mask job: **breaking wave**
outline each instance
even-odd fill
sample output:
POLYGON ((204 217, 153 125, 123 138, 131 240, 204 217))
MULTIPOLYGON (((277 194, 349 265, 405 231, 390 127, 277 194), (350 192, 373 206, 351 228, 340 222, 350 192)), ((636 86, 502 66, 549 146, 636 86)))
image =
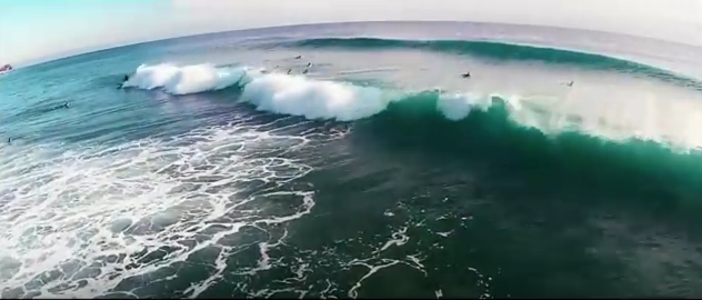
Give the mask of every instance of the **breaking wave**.
POLYGON ((160 89, 171 94, 180 95, 220 90, 229 87, 239 88, 242 99, 254 105, 260 110, 305 117, 311 119, 334 119, 342 121, 349 121, 369 117, 383 110, 392 99, 394 93, 371 87, 359 87, 351 84, 328 81, 315 81, 302 76, 268 73, 264 70, 256 70, 249 68, 215 67, 209 64, 178 66, 171 64, 160 64, 152 66, 144 65, 140 66, 124 86, 149 90, 160 89))
MULTIPOLYGON (((184 270, 196 277, 188 288, 174 292, 180 297, 197 297, 231 274, 249 276, 284 264, 274 255, 288 234, 288 224, 310 213, 315 204, 315 189, 299 180, 315 169, 310 165, 290 158, 285 151, 307 151, 308 136, 271 134, 274 123, 257 126, 228 126, 196 130, 165 139, 146 139, 126 144, 66 151, 52 145, 6 152, 0 175, 0 215, 1 237, 6 243, 0 262, 3 298, 32 297, 91 297, 99 294, 115 297, 136 296, 148 292, 148 282, 176 286, 180 277, 173 274, 184 270), (257 258, 254 262, 231 267, 229 258, 241 253, 257 258), (207 267, 207 274, 198 273, 192 268, 196 264, 207 267)), ((465 162, 499 175, 495 180, 509 183, 509 174, 520 174, 541 196, 554 189, 554 182, 576 186, 578 191, 591 193, 596 202, 605 194, 662 207, 693 203, 702 190, 702 161, 697 153, 682 156, 668 148, 671 144, 689 151, 702 145, 699 136, 702 107, 679 101, 672 105, 648 101, 645 105, 626 103, 588 112, 572 101, 588 103, 588 99, 569 99, 572 110, 532 96, 464 91, 399 91, 246 68, 193 65, 158 64, 140 66, 124 86, 181 95, 228 89, 260 111, 318 119, 354 121, 353 136, 373 142, 362 150, 371 152, 373 147, 384 147, 392 152, 419 150, 431 156, 465 162)), ((374 266, 355 259, 350 263, 368 267, 368 275, 397 261, 374 266)), ((378 250, 405 242, 403 230, 378 250)), ((353 298, 363 278, 347 292, 353 298)))
POLYGON ((255 106, 257 110, 304 117, 310 119, 326 119, 342 121, 352 121, 371 117, 385 111, 391 103, 400 102, 419 96, 427 96, 437 99, 432 110, 450 120, 456 121, 466 118, 473 110, 486 110, 498 100, 506 104, 509 119, 521 126, 535 128, 548 135, 573 131, 610 140, 623 141, 630 139, 649 140, 669 146, 687 150, 702 147, 702 139, 695 134, 701 125, 702 108, 693 101, 676 101, 675 105, 645 98, 644 105, 624 99, 610 99, 607 107, 594 109, 590 107, 593 99, 568 99, 560 102, 551 95, 522 96, 513 94, 464 92, 460 91, 443 91, 438 89, 423 91, 409 91, 391 90, 370 86, 359 86, 346 82, 316 80, 300 75, 288 75, 249 68, 215 67, 209 64, 178 67, 170 63, 152 66, 141 65, 126 85, 146 89, 160 88, 166 92, 178 95, 218 90, 231 87, 239 94, 239 99, 255 106))
POLYGON ((396 151, 415 149, 434 155, 454 157, 457 161, 468 160, 477 164, 488 163, 528 173, 524 177, 556 182, 560 176, 576 176, 571 181, 604 192, 635 191, 640 199, 650 199, 650 204, 669 206, 679 201, 690 203, 691 196, 702 191, 691 187, 702 186, 702 162, 699 151, 702 141, 696 133, 702 130, 702 107, 694 101, 659 101, 645 98, 643 106, 640 99, 620 99, 613 93, 604 106, 593 105, 592 99, 556 99, 495 93, 452 92, 439 90, 411 91, 387 90, 375 87, 361 87, 346 82, 320 81, 302 76, 250 71, 241 84, 234 85, 241 101, 251 104, 258 110, 272 113, 300 116, 310 119, 328 119, 342 121, 354 121, 354 136, 371 137, 371 144, 385 145, 396 151))
POLYGON ((171 94, 180 95, 219 90, 229 87, 242 81, 246 72, 246 68, 218 68, 210 64, 203 64, 183 66, 178 66, 173 64, 166 63, 151 66, 147 65, 140 65, 134 74, 124 83, 123 87, 137 87, 143 89, 162 89, 171 94))

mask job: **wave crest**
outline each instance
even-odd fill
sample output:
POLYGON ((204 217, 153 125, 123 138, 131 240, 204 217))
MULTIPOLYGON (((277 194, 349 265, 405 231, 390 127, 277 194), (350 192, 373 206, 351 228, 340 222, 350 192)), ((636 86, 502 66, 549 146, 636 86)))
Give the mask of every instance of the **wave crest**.
POLYGON ((230 87, 241 88, 241 99, 255 105, 259 110, 305 117, 309 119, 335 119, 341 121, 350 121, 365 118, 383 111, 397 94, 372 87, 361 87, 346 83, 327 81, 311 80, 303 76, 266 73, 248 68, 215 67, 211 64, 181 66, 166 63, 150 66, 145 64, 138 67, 134 75, 125 83, 124 87, 132 87, 149 90, 159 89, 174 95, 181 95, 220 90, 230 87))
MULTIPOLYGON (((661 106, 653 102, 644 107, 632 101, 617 101, 601 108, 582 106, 588 103, 594 103, 591 98, 575 99, 571 97, 560 102, 542 95, 547 101, 536 96, 505 95, 498 93, 453 93, 437 90, 416 92, 384 89, 377 87, 355 85, 351 83, 312 79, 302 75, 289 75, 245 68, 217 67, 209 64, 178 67, 172 64, 161 64, 152 66, 142 65, 125 85, 145 89, 161 89, 168 93, 179 95, 202 92, 234 87, 240 95, 239 99, 255 106, 257 110, 304 117, 308 119, 328 119, 342 121, 351 121, 371 117, 390 109, 389 105, 394 102, 410 102, 414 97, 435 99, 431 108, 422 106, 421 110, 437 112, 445 118, 454 121, 464 120, 476 109, 485 110, 497 102, 505 103, 510 120, 522 126, 536 128, 547 134, 556 134, 569 131, 575 131, 609 140, 623 141, 630 139, 650 140, 676 147, 697 148, 702 146, 702 142, 693 131, 698 127, 699 105, 688 101, 678 101, 676 105, 661 106)), ((417 113, 412 110, 405 113, 417 113)))
POLYGON ((383 111, 392 99, 389 93, 377 88, 355 86, 350 84, 327 81, 313 81, 301 76, 292 76, 280 74, 262 75, 254 79, 244 87, 242 99, 256 106, 258 110, 301 116, 311 119, 334 119, 342 121, 349 121, 368 117, 383 111))
POLYGON ((142 64, 123 86, 126 87, 133 87, 150 90, 159 88, 171 94, 178 95, 182 95, 223 89, 243 81, 247 68, 218 68, 211 64, 204 64, 181 66, 168 63, 164 63, 150 66, 142 64))

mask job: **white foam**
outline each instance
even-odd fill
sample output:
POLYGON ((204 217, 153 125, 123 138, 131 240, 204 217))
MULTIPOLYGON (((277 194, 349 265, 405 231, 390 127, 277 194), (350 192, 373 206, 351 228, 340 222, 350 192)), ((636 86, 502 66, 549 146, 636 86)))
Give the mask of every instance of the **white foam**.
POLYGON ((581 91, 559 96, 545 94, 523 95, 480 94, 476 92, 464 93, 441 93, 436 106, 437 111, 449 120, 458 121, 467 118, 472 111, 488 109, 498 98, 503 100, 511 120, 520 125, 535 128, 547 134, 554 134, 576 130, 582 133, 614 141, 625 141, 633 138, 658 142, 684 152, 689 150, 702 148, 702 137, 697 133, 702 131, 702 96, 669 100, 661 96, 644 90, 638 91, 612 91, 607 94, 590 91, 581 91))
MULTIPOLYGON (((65 150, 58 146, 28 146, 3 153, 3 167, 0 171, 0 229, 0 287, 5 288, 4 295, 12 295, 11 289, 21 289, 24 294, 38 292, 41 297, 68 297, 91 298, 112 289, 124 279, 174 267, 195 252, 212 247, 221 250, 211 265, 218 269, 208 279, 194 283, 189 291, 195 296, 217 281, 226 267, 225 259, 235 246, 222 242, 248 224, 261 228, 265 224, 283 224, 302 217, 309 212, 314 204, 312 192, 282 187, 286 183, 307 173, 312 168, 282 157, 256 157, 273 149, 294 149, 307 143, 304 137, 279 136, 240 127, 222 127, 198 130, 166 140, 143 140, 114 147, 65 150), (287 197, 300 204, 284 214, 266 215, 267 197, 287 197), (256 194, 241 194, 242 186, 257 181, 272 184, 285 192, 258 190, 256 194), (165 247, 171 248, 162 259, 143 261, 143 253, 156 254, 165 247), (243 205, 260 204, 260 209, 239 210, 243 205), (251 146, 255 153, 250 153, 244 145, 251 146)), ((265 245, 272 248, 280 242, 269 241, 265 245)), ((262 259, 269 259, 262 246, 262 259)))
MULTIPOLYGON (((476 81, 469 86, 469 91, 454 91, 440 92, 436 109, 449 120, 457 121, 466 118, 474 109, 485 109, 491 105, 495 97, 503 99, 512 120, 520 124, 538 129, 548 134, 574 130, 612 140, 624 140, 635 138, 654 141, 674 146, 683 150, 702 147, 702 138, 697 134, 702 128, 702 95, 673 86, 638 79, 604 74, 602 80, 592 79, 579 81, 574 87, 568 88, 537 76, 530 82, 517 86, 512 82, 504 82, 500 80, 476 81)), ((373 87, 361 87, 349 83, 326 80, 315 80, 305 76, 274 73, 265 74, 246 68, 215 67, 208 64, 177 67, 171 63, 151 66, 141 65, 126 85, 147 89, 160 88, 172 94, 185 94, 225 88, 237 84, 242 90, 242 100, 250 103, 260 110, 274 113, 301 116, 310 119, 330 119, 349 121, 370 117, 385 110, 391 102, 406 99, 410 92, 399 92, 373 87)))
POLYGON ((242 99, 256 106, 259 110, 305 117, 311 119, 334 119, 344 121, 349 121, 368 117, 383 111, 393 98, 392 93, 376 88, 355 86, 351 84, 330 81, 312 80, 304 76, 279 74, 275 73, 265 74, 246 68, 216 67, 210 64, 203 64, 183 66, 167 63, 155 65, 140 65, 134 74, 123 86, 128 87, 135 87, 148 90, 159 89, 171 94, 180 95, 218 90, 237 85, 243 88, 242 99))
POLYGON ((149 90, 159 88, 171 94, 178 95, 197 93, 208 91, 220 90, 241 82, 246 74, 247 68, 218 68, 210 64, 203 64, 180 66, 168 63, 164 63, 150 66, 148 65, 140 65, 135 72, 124 85, 124 87, 136 87, 149 90))
POLYGON ((466 118, 473 109, 486 109, 489 105, 489 98, 481 97, 478 95, 467 93, 462 94, 460 93, 456 93, 452 94, 444 94, 440 95, 437 104, 437 110, 445 116, 448 120, 457 121, 466 118))
POLYGON ((350 298, 357 298, 358 294, 357 290, 362 287, 362 282, 370 277, 374 274, 383 269, 391 267, 398 264, 403 262, 398 260, 384 259, 382 260, 383 264, 376 265, 372 265, 366 262, 368 260, 357 260, 357 259, 348 263, 349 266, 362 266, 368 268, 368 272, 355 283, 348 292, 347 295, 350 298))
POLYGON ((255 105, 258 109, 271 112, 301 116, 311 119, 336 119, 342 121, 349 121, 369 117, 384 110, 392 99, 389 94, 377 88, 359 87, 348 84, 329 81, 315 81, 302 76, 293 76, 281 74, 269 74, 255 78, 244 87, 242 99, 255 105))

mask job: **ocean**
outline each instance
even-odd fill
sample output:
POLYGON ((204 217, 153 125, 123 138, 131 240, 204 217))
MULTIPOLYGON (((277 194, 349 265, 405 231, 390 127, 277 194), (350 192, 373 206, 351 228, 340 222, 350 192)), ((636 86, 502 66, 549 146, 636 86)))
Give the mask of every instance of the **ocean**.
POLYGON ((692 46, 606 33, 530 26, 453 22, 369 22, 294 26, 217 33, 124 46, 23 67, 0 76, 0 288, 2 297, 191 298, 375 298, 702 297, 702 50, 692 46))

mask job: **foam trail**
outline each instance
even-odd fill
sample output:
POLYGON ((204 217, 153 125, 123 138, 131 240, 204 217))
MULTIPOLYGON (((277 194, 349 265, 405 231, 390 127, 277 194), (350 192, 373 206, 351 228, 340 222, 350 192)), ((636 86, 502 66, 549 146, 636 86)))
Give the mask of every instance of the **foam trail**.
POLYGON ((167 63, 150 66, 148 65, 142 65, 138 67, 135 73, 124 85, 124 87, 135 87, 148 90, 160 88, 171 94, 178 95, 197 93, 208 91, 220 90, 242 82, 246 73, 247 68, 218 68, 210 64, 203 64, 183 66, 179 66, 167 63))
MULTIPOLYGON (((209 277, 196 280, 188 291, 195 296, 220 279, 226 267, 224 259, 238 250, 237 236, 244 225, 266 228, 265 224, 276 224, 278 229, 268 228, 269 233, 285 229, 285 225, 308 214, 314 205, 313 192, 287 184, 311 171, 311 166, 266 153, 306 146, 306 137, 267 134, 262 126, 227 126, 199 129, 166 139, 145 139, 115 146, 64 148, 59 145, 18 145, 19 149, 3 152, 3 166, 0 170, 0 228, 0 285, 0 298, 44 297, 49 298, 92 298, 113 292, 136 297, 137 290, 151 284, 129 281, 135 278, 153 278, 152 282, 176 280, 175 276, 159 276, 164 270, 181 268, 191 255, 216 250, 214 256, 207 259, 215 269, 209 277), (253 181, 270 183, 273 190, 287 190, 283 192, 248 194, 248 186, 253 181), (284 210, 268 211, 270 197, 299 202, 284 210), (255 205, 258 209, 241 209, 247 205, 255 205), (123 281, 129 287, 119 287, 123 281)), ((265 252, 268 266, 275 267, 275 257, 265 252)), ((270 248, 279 245, 278 241, 271 239, 265 245, 270 248)))

